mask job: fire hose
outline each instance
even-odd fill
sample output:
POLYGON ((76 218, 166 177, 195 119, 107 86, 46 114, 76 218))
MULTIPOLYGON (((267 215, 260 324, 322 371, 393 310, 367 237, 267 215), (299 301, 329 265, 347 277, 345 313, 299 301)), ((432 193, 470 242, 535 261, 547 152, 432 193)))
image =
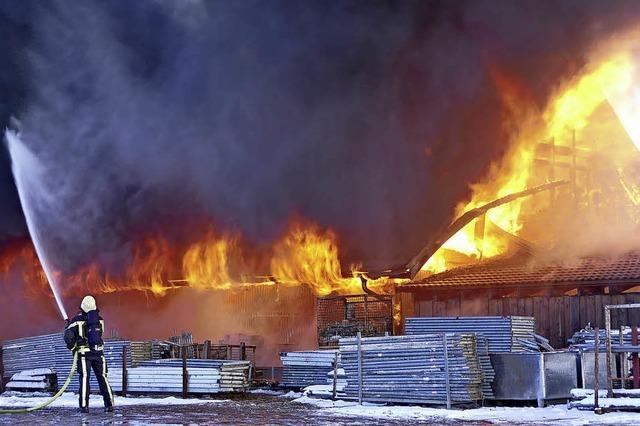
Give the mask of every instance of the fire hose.
POLYGON ((39 410, 46 407, 52 403, 60 397, 68 387, 75 372, 77 364, 78 353, 77 350, 74 354, 71 369, 69 374, 65 382, 58 392, 46 401, 36 406, 27 408, 17 409, 0 409, 0 414, 6 414, 27 413, 39 410))

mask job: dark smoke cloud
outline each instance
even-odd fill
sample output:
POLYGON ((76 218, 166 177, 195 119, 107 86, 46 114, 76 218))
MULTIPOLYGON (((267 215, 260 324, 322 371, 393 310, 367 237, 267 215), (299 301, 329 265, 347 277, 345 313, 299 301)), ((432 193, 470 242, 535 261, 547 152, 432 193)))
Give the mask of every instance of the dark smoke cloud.
POLYGON ((88 2, 38 2, 28 9, 30 34, 24 46, 16 46, 12 57, 28 55, 28 103, 17 110, 22 123, 24 140, 46 167, 46 184, 56 200, 37 213, 61 265, 68 268, 98 256, 110 262, 119 259, 134 230, 153 228, 157 224, 204 215, 220 227, 240 230, 252 241, 267 242, 280 234, 293 213, 335 229, 341 238, 345 263, 363 261, 370 268, 396 266, 411 258, 441 225, 449 221, 456 204, 468 195, 468 184, 480 180, 491 163, 505 153, 509 136, 501 122, 504 107, 495 78, 496 71, 525 87, 533 102, 541 108, 558 84, 580 69, 594 43, 638 21, 640 6, 638 2, 532 1, 376 1, 302 2, 292 1, 186 1, 88 2))

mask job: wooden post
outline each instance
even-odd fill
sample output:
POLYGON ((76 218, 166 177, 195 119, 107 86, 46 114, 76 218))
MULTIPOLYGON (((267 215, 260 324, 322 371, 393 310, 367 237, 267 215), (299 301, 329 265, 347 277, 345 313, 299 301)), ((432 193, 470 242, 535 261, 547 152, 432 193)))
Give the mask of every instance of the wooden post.
POLYGON ((359 330, 357 333, 357 351, 358 357, 357 361, 358 373, 358 404, 362 406, 362 398, 363 392, 362 385, 363 387, 362 364, 362 352, 361 333, 359 330))
POLYGON ((128 382, 128 377, 127 354, 127 347, 123 345, 122 352, 122 396, 126 396, 127 392, 128 382))
MULTIPOLYGON (((632 354, 633 385, 633 389, 640 389, 640 369, 639 354, 636 352, 632 354)), ((638 327, 633 325, 632 330, 632 345, 637 346, 638 344, 638 327)))
POLYGON ((611 327, 611 313, 609 307, 605 305, 605 326, 606 359, 606 364, 607 372, 606 370, 607 384, 606 382, 607 390, 607 397, 612 399, 613 395, 613 379, 611 374, 612 360, 612 356, 611 327))
POLYGON ((334 364, 333 377, 332 398, 334 400, 336 399, 337 393, 337 379, 338 359, 338 352, 336 351, 333 364, 334 364))
MULTIPOLYGON (((188 398, 188 381, 187 358, 187 354, 186 350, 183 350, 182 353, 182 396, 184 399, 188 398)), ((186 349, 186 347, 183 347, 183 349, 186 349)))
POLYGON ((208 359, 212 358, 211 357, 211 341, 209 340, 205 340, 204 344, 203 353, 204 351, 203 358, 208 359))
MULTIPOLYGON (((621 387, 622 389, 626 388, 627 374, 627 361, 626 363, 627 354, 623 352, 619 354, 621 373, 621 387)), ((624 344, 624 338, 623 336, 624 326, 620 326, 619 337, 619 343, 622 347, 624 344)))
POLYGON ((572 185, 573 198, 574 206, 578 207, 577 206, 577 198, 578 200, 577 191, 577 175, 576 152, 576 131, 574 127, 572 134, 572 162, 571 173, 570 173, 572 185))
POLYGON ((594 371, 595 376, 594 379, 594 412, 597 414, 601 414, 599 407, 599 342, 599 329, 597 326, 594 331, 595 331, 594 352, 594 362, 595 360, 594 371))
MULTIPOLYGON (((550 166, 549 173, 550 181, 555 181, 555 141, 553 136, 550 141, 550 166)), ((554 186, 550 191, 550 196, 551 206, 555 205, 556 194, 556 190, 554 186)))
POLYGON ((3 355, 3 350, 1 344, 0 347, 0 393, 4 393, 4 374, 3 355))
POLYGON ((451 409, 451 396, 450 392, 449 371, 448 353, 446 332, 443 336, 443 348, 444 356, 445 378, 446 400, 446 405, 447 409, 451 409))
POLYGON ((246 360, 246 346, 245 342, 241 342, 240 345, 240 359, 242 360, 246 360))
POLYGON ((365 333, 367 332, 368 328, 368 298, 367 294, 364 294, 364 329, 365 333))

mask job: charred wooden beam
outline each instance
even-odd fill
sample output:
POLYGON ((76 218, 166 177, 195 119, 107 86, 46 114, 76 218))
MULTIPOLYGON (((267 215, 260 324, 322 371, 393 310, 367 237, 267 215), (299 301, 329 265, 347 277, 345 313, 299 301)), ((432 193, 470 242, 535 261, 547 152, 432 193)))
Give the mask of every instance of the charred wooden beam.
POLYGON ((458 232, 473 220, 485 214, 490 210, 518 199, 532 195, 537 193, 554 189, 559 186, 570 183, 569 181, 563 180, 559 180, 533 187, 526 190, 504 196, 477 208, 468 211, 459 217, 446 227, 440 232, 436 233, 436 238, 430 242, 413 258, 404 266, 387 270, 374 272, 367 272, 366 275, 372 279, 383 277, 413 279, 422 267, 441 246, 450 238, 458 232))

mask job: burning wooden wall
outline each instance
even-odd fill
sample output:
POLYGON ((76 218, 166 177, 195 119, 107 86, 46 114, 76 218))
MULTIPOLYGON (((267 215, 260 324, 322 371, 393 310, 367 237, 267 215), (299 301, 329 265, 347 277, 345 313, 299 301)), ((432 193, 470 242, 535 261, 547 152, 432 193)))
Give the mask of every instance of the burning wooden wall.
MULTIPOLYGON (((603 326, 604 314, 603 307, 608 304, 640 303, 640 253, 633 252, 616 257, 589 257, 569 263, 530 264, 531 257, 524 256, 514 259, 490 261, 479 265, 456 269, 407 284, 398 286, 396 298, 401 310, 402 318, 414 316, 447 316, 522 315, 535 317, 537 332, 549 338, 554 347, 564 347, 571 336, 589 323, 593 326, 603 326)), ((640 312, 629 311, 616 312, 612 317, 612 326, 640 325, 640 312)))

